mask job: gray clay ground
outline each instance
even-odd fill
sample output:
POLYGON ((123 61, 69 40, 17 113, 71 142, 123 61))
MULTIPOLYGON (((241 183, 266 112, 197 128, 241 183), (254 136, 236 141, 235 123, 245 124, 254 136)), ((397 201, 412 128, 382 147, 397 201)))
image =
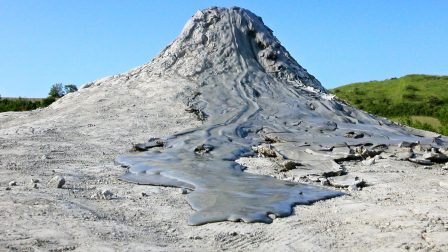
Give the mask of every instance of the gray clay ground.
MULTIPOLYGON (((272 224, 250 224, 227 222, 214 223, 201 226, 189 226, 186 221, 193 212, 178 189, 152 186, 142 186, 118 181, 117 177, 123 174, 124 170, 112 161, 118 154, 128 151, 131 144, 144 141, 151 135, 168 135, 180 130, 200 125, 192 115, 184 112, 185 107, 182 103, 176 102, 164 91, 179 88, 175 83, 163 82, 165 88, 162 92, 158 84, 154 82, 125 90, 113 85, 82 90, 65 98, 73 101, 87 92, 89 98, 71 104, 69 108, 62 108, 56 104, 44 110, 22 113, 1 113, 0 140, 1 145, 0 212, 2 223, 0 230, 0 247, 4 250, 127 250, 137 251, 210 250, 280 250, 284 251, 305 250, 311 251, 328 250, 382 250, 389 248, 398 250, 417 249, 443 251, 448 249, 448 171, 439 165, 434 165, 427 168, 410 162, 382 160, 368 167, 359 162, 350 162, 346 164, 347 171, 366 180, 369 186, 345 196, 318 202, 309 206, 298 206, 294 208, 294 214, 288 217, 275 219, 272 224), (45 185, 55 175, 65 176, 66 182, 62 190, 45 185), (115 194, 111 201, 90 197, 107 188, 115 194), (75 117, 61 114, 64 109, 84 112, 75 117), (18 186, 10 186, 11 190, 6 190, 9 182, 15 180, 18 186), (31 181, 39 178, 38 188, 34 189, 31 181), (164 102, 167 106, 161 109, 157 102, 164 102), (107 97, 103 90, 108 90, 107 97)), ((283 176, 275 171, 277 167, 270 159, 242 159, 252 172, 283 176)))
MULTIPOLYGON (((196 212, 187 204, 185 193, 191 192, 174 188, 132 184, 117 180, 126 170, 113 161, 119 155, 128 153, 133 144, 145 142, 151 137, 168 137, 182 131, 205 126, 194 113, 189 113, 192 104, 210 114, 212 106, 201 108, 201 99, 185 101, 195 84, 205 82, 204 76, 219 75, 216 71, 231 72, 233 64, 228 59, 226 64, 205 62, 202 66, 190 58, 193 54, 179 52, 204 43, 205 38, 199 34, 206 34, 206 44, 219 41, 213 38, 213 29, 223 24, 213 17, 241 11, 212 9, 206 14, 196 14, 196 22, 205 22, 206 31, 191 29, 192 23, 187 24, 185 31, 200 32, 186 41, 191 44, 175 43, 149 64, 124 74, 103 79, 95 82, 77 92, 68 95, 47 108, 29 112, 0 114, 0 215, 2 222, 0 229, 0 250, 107 251, 113 250, 148 251, 236 250, 289 251, 356 250, 415 250, 448 251, 448 166, 438 162, 430 165, 416 164, 444 158, 447 150, 443 147, 431 151, 427 144, 409 147, 393 144, 373 158, 368 157, 374 150, 351 147, 353 154, 337 148, 329 154, 313 146, 303 146, 294 153, 288 142, 274 142, 269 145, 253 146, 261 157, 240 158, 237 162, 247 167, 246 172, 272 176, 279 179, 305 183, 347 193, 343 196, 307 205, 296 206, 292 215, 285 218, 275 218, 272 224, 228 222, 213 223, 200 226, 188 226, 187 219, 196 212), (340 156, 357 155, 358 160, 333 162, 340 156), (66 180, 62 188, 57 188, 60 181, 54 176, 61 176, 66 180), (188 67, 191 60, 197 68, 188 67), (179 64, 169 64, 170 59, 179 64)), ((320 114, 319 106, 328 102, 315 77, 302 75, 295 83, 304 89, 322 93, 311 107, 319 105, 308 113, 320 114)), ((288 71, 306 73, 282 51, 277 55, 286 66, 287 71, 276 75, 277 79, 287 78, 288 71)), ((258 63, 267 71, 272 65, 261 51, 268 50, 270 43, 260 51, 258 63)), ((377 119, 361 112, 353 111, 348 117, 370 122, 377 119)), ((424 141, 440 141, 427 133, 417 132, 427 136, 424 141)), ((285 135, 267 132, 268 137, 278 139, 285 135)), ((359 139, 356 132, 348 135, 349 142, 359 139)), ((314 131, 332 135, 327 123, 323 130, 314 131)), ((333 114, 327 112, 323 118, 337 120, 333 114)), ((414 131, 401 128, 399 136, 414 131)), ((259 36, 260 41, 268 41, 270 37, 259 36)), ((222 52, 232 58, 232 46, 229 52, 222 52)), ((199 55, 204 51, 194 48, 199 55)), ((261 30, 257 22, 255 30, 261 30)), ((238 20, 237 15, 230 19, 238 20)))

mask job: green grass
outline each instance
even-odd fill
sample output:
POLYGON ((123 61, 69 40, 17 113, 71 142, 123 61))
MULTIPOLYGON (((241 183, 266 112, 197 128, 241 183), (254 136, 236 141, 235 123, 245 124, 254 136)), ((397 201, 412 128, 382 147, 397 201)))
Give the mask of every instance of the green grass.
POLYGON ((11 98, 13 97, 4 98, 0 97, 0 112, 13 111, 26 111, 48 106, 50 104, 55 101, 55 98, 50 97, 46 98, 11 98))
POLYGON ((439 119, 434 117, 426 116, 411 116, 411 119, 419 122, 423 124, 428 124, 435 128, 438 128, 442 126, 442 125, 439 119))
POLYGON ((356 107, 364 110, 370 113, 390 118, 413 127, 437 132, 448 135, 448 76, 416 75, 408 75, 400 78, 393 78, 386 80, 355 83, 336 88, 331 90, 335 95, 349 102, 356 107))

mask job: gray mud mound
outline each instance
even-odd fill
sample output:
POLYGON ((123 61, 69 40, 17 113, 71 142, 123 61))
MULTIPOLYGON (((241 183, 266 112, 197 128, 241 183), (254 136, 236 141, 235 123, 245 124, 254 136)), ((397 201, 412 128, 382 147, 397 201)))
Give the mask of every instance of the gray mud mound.
POLYGON ((140 151, 119 156, 116 161, 129 169, 120 179, 135 183, 179 187, 188 189, 187 201, 196 212, 188 222, 195 225, 219 221, 272 222, 268 215, 285 216, 290 215, 294 204, 306 204, 344 194, 329 187, 299 183, 295 180, 285 181, 271 177, 244 172, 244 167, 236 162, 239 158, 258 155, 271 158, 284 166, 285 171, 299 178, 313 178, 339 176, 345 173, 339 162, 350 160, 363 160, 368 165, 373 163, 375 157, 385 152, 388 158, 398 157, 403 148, 408 148, 405 159, 426 164, 442 159, 446 138, 421 131, 405 128, 355 109, 329 94, 316 79, 297 63, 263 23, 261 18, 246 10, 238 8, 210 8, 196 13, 188 22, 179 37, 151 62, 133 71, 129 77, 136 81, 151 77, 171 78, 183 82, 186 87, 177 97, 189 106, 188 112, 194 113, 201 122, 202 126, 159 139, 151 139, 146 143, 136 145, 135 150, 140 151))

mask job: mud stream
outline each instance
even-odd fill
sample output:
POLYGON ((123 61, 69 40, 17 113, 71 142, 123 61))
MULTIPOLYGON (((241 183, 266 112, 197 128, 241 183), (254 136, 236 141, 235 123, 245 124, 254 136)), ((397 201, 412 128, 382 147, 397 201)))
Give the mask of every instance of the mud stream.
MULTIPOLYGON (((249 36, 245 27, 257 26, 249 22, 261 22, 249 12, 232 16, 231 12, 242 12, 238 10, 217 11, 219 16, 218 23, 200 27, 214 27, 222 23, 218 40, 224 47, 222 54, 227 56, 222 62, 222 74, 207 74, 194 89, 195 95, 185 95, 189 100, 189 105, 205 119, 201 127, 185 131, 161 140, 163 144, 154 140, 146 143, 146 152, 131 153, 117 157, 117 162, 129 169, 120 179, 134 183, 188 188, 192 191, 186 195, 188 202, 196 212, 189 220, 189 224, 196 225, 220 221, 273 222, 268 215, 285 216, 292 214, 292 206, 299 204, 308 204, 318 200, 339 196, 344 193, 326 188, 276 179, 272 177, 252 174, 243 171, 244 167, 234 161, 241 157, 255 155, 252 148, 266 142, 276 142, 274 149, 286 159, 303 160, 302 147, 310 148, 316 151, 325 150, 330 152, 342 146, 348 149, 352 146, 384 144, 388 145, 406 141, 429 141, 411 134, 406 130, 382 119, 376 118, 330 98, 324 90, 317 91, 309 88, 303 83, 309 82, 313 85, 311 77, 304 77, 302 81, 291 81, 281 80, 273 73, 268 73, 261 60, 262 51, 270 48, 260 48, 253 35, 249 36), (248 19, 237 19, 242 16, 248 19)), ((316 168, 324 164, 325 158, 318 157, 313 164, 316 168)), ((273 36, 260 23, 258 29, 268 34, 259 37, 273 36)), ((199 20, 205 19, 200 12, 192 19, 199 20)), ((276 65, 281 60, 280 56, 276 56, 276 65)), ((294 69, 300 69, 299 65, 293 65, 294 69)), ((186 40, 190 35, 184 31, 186 40)), ((210 45, 215 53, 215 45, 210 45)))

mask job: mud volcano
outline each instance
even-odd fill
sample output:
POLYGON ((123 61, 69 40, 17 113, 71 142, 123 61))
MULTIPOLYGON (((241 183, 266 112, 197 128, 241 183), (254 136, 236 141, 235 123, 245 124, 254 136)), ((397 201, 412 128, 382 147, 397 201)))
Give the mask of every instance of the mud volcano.
POLYGON ((340 162, 346 160, 366 160, 383 153, 386 158, 398 157, 419 163, 446 162, 445 155, 439 151, 446 143, 446 138, 421 131, 402 127, 355 109, 328 93, 319 82, 294 60, 259 17, 247 10, 239 8, 210 8, 196 13, 188 22, 179 37, 148 64, 139 68, 132 73, 135 78, 155 77, 185 82, 187 87, 177 97, 189 106, 188 112, 194 113, 202 122, 201 126, 168 137, 154 138, 145 143, 134 145, 135 151, 118 157, 116 161, 129 169, 120 179, 134 183, 180 187, 191 192, 186 195, 188 202, 196 212, 189 220, 189 224, 194 225, 220 221, 273 222, 268 215, 285 216, 290 215, 294 204, 306 204, 344 194, 332 188, 282 180, 271 177, 244 172, 244 167, 235 161, 242 157, 263 156, 273 158, 298 179, 313 176, 330 177, 344 175, 345 171, 340 162), (400 148, 408 148, 409 156, 400 156, 400 148), (421 152, 413 150, 417 145, 421 152))

